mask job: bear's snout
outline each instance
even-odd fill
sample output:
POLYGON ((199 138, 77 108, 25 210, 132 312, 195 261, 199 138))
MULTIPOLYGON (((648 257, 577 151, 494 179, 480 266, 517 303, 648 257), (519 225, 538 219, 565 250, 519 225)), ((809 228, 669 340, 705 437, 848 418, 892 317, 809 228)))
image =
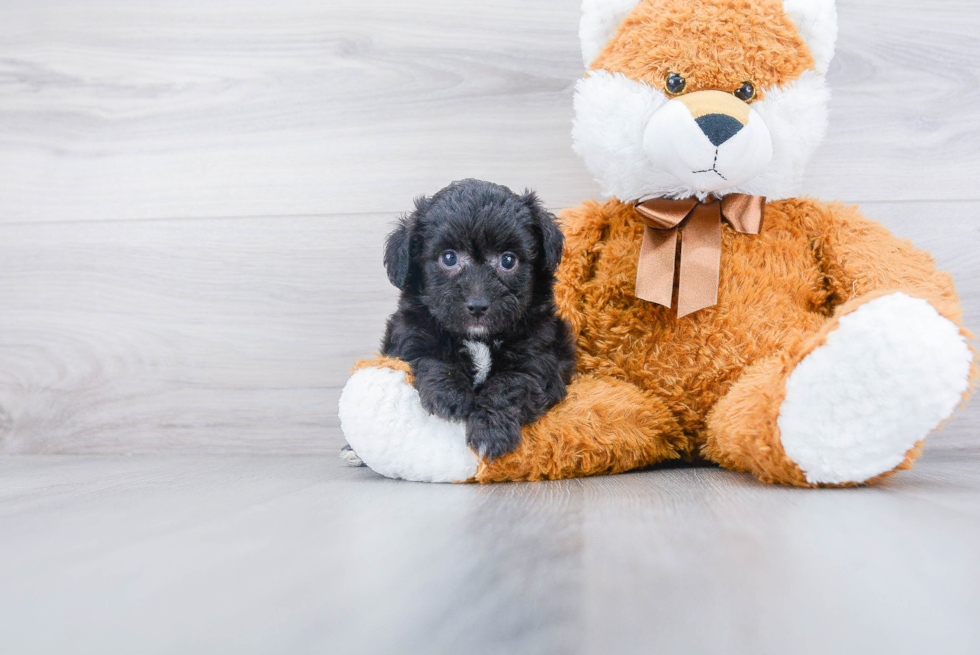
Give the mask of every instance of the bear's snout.
POLYGON ((671 174, 681 182, 704 194, 732 188, 749 181, 759 174, 772 160, 773 152, 771 136, 760 115, 748 104, 730 94, 719 91, 702 91, 684 95, 669 101, 653 115, 644 133, 644 150, 651 161, 671 174))

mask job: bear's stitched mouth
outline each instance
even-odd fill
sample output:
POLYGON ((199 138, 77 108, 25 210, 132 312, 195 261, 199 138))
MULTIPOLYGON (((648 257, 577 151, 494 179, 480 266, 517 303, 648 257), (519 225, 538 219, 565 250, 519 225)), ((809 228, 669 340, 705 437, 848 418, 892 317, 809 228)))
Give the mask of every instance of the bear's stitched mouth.
POLYGON ((716 148, 714 159, 713 163, 711 168, 702 170, 695 170, 691 172, 697 174, 704 173, 715 173, 724 180, 728 181, 726 177, 717 170, 717 165, 720 149, 721 148, 716 148))

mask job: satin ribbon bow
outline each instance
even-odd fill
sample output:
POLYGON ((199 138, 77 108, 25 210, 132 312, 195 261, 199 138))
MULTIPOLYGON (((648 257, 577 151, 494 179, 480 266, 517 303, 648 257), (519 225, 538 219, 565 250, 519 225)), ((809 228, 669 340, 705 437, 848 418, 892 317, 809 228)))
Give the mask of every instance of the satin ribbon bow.
POLYGON ((730 194, 721 199, 701 202, 694 198, 681 200, 653 199, 635 205, 635 209, 646 227, 638 265, 636 288, 636 297, 670 308, 672 303, 678 237, 681 242, 677 316, 682 317, 717 304, 722 236, 722 220, 727 220, 738 233, 758 235, 762 227, 766 197, 740 194, 730 194))

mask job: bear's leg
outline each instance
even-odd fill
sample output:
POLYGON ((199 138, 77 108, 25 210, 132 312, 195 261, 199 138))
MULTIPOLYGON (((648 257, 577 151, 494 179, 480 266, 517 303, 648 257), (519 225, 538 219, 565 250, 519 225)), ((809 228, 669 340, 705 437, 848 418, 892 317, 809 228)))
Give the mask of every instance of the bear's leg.
POLYGON ((710 413, 703 455, 727 468, 752 473, 764 481, 800 486, 845 486, 871 482, 912 465, 926 436, 949 417, 968 391, 973 367, 973 354, 960 327, 942 315, 928 302, 899 292, 857 299, 845 306, 820 331, 800 340, 782 353, 750 366, 710 413))
POLYGON ((570 384, 566 399, 533 425, 525 426, 521 444, 515 452, 491 462, 481 461, 466 445, 464 423, 452 423, 427 413, 422 407, 416 390, 411 385, 410 369, 404 362, 385 358, 361 363, 343 391, 340 402, 341 425, 349 444, 364 463, 376 472, 388 477, 419 481, 444 482, 531 480, 553 479, 622 472, 677 458, 688 442, 663 402, 626 382, 580 376, 570 384))
POLYGON ((688 439, 683 433, 675 418, 660 399, 627 382, 605 378, 578 376, 569 387, 567 397, 537 422, 524 428, 521 444, 515 452, 490 462, 482 462, 475 478, 481 483, 505 481, 559 479, 625 472, 677 458, 687 449, 688 439))

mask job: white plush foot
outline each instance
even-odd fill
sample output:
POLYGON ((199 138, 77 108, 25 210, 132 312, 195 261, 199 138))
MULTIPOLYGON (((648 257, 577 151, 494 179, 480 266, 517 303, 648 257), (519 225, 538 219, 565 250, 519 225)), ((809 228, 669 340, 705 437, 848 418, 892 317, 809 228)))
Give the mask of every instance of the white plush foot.
POLYGON ((417 390, 405 382, 405 372, 384 368, 366 368, 356 372, 347 383, 341 395, 339 406, 341 426, 347 441, 362 461, 374 471, 386 477, 428 482, 463 482, 475 477, 479 459, 466 445, 465 426, 433 416, 422 408, 417 390))
POLYGON ((907 452, 952 414, 968 387, 973 356, 957 325, 942 317, 928 302, 899 292, 873 300, 841 319, 838 329, 828 335, 826 343, 809 354, 790 375, 778 422, 782 444, 787 455, 801 468, 810 484, 863 482, 891 470, 903 462, 907 452))

